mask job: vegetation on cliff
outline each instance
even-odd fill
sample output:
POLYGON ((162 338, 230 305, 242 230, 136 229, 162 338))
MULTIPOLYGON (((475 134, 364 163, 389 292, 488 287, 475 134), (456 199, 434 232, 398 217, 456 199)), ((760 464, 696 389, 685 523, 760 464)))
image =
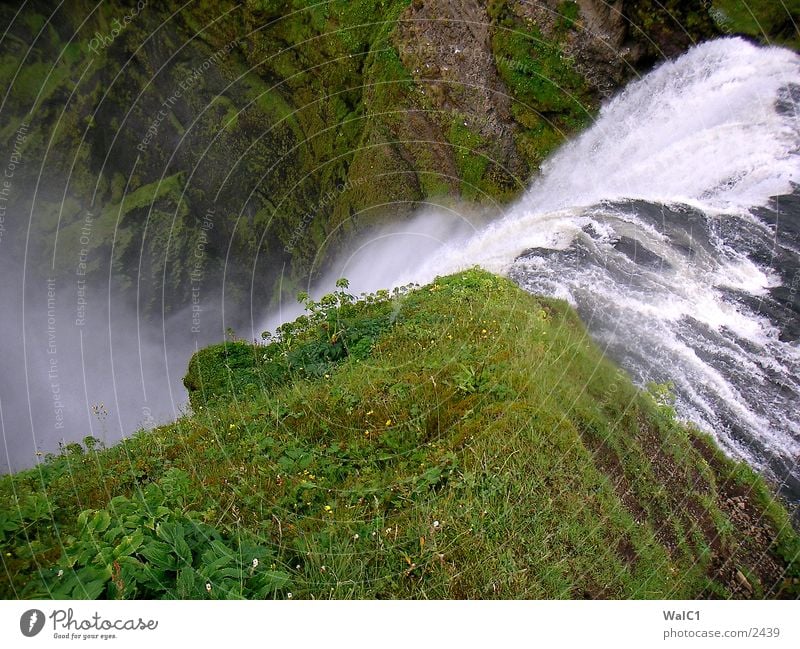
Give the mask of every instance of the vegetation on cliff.
POLYGON ((186 380, 192 410, 169 425, 141 432, 111 448, 100 448, 91 437, 32 469, 0 479, 1 594, 6 597, 549 598, 658 598, 798 596, 800 543, 782 506, 753 471, 722 456, 709 437, 677 422, 663 386, 642 393, 589 339, 575 312, 563 302, 531 296, 504 279, 473 269, 416 288, 353 299, 342 280, 336 292, 316 302, 302 295, 309 312, 257 345, 235 339, 200 351, 192 358, 186 380))
POLYGON ((787 0, 780 2, 769 0, 714 0, 710 13, 719 31, 724 34, 740 34, 750 36, 766 44, 784 46, 800 50, 800 34, 797 29, 800 22, 800 3, 796 0, 787 0))
MULTIPOLYGON (((285 265, 295 280, 326 259, 355 232, 389 217, 407 214, 427 200, 504 202, 519 194, 548 153, 590 121, 602 100, 647 66, 715 33, 706 2, 622 3, 622 12, 596 1, 571 2, 377 0, 194 2, 179 11, 178 4, 112 0, 97 5, 79 0, 56 8, 36 0, 19 13, 9 4, 0 8, 9 27, 0 61, 0 81, 7 90, 0 141, 8 144, 23 121, 32 123, 14 185, 14 202, 19 214, 32 214, 31 253, 71 270, 83 248, 90 262, 88 280, 110 281, 146 314, 187 306, 190 274, 203 272, 206 288, 220 283, 225 272, 226 294, 234 305, 252 292, 256 302, 268 302, 276 291, 269 282, 251 283, 252 276, 274 277, 285 265), (87 242, 80 239, 87 212, 99 219, 87 242)), ((21 228, 14 243, 21 248, 26 234, 21 228)))

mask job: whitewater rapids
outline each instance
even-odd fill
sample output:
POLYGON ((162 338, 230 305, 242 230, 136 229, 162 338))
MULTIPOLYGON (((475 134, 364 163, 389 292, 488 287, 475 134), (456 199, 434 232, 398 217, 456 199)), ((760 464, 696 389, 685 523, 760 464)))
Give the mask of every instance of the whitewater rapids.
POLYGON ((758 47, 736 38, 707 42, 637 80, 602 108, 593 126, 553 154, 523 197, 487 226, 476 229, 454 211, 429 210, 366 239, 338 262, 320 289, 344 275, 358 292, 428 280, 475 265, 509 276, 527 291, 566 299, 577 308, 594 339, 641 384, 672 381, 680 415, 713 435, 730 455, 744 459, 773 479, 792 500, 800 500, 800 357, 797 291, 800 287, 800 199, 793 195, 800 175, 798 103, 800 99, 800 57, 784 49, 758 47))

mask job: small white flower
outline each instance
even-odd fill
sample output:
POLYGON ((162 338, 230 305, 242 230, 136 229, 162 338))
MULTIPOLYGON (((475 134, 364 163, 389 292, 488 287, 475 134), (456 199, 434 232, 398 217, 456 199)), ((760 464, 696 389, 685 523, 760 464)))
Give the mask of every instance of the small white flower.
POLYGON ((433 526, 434 528, 438 528, 440 526, 440 522, 438 520, 434 520, 436 521, 433 521, 433 526))
POLYGON ((259 564, 259 562, 257 558, 253 558, 252 562, 252 566, 253 568, 257 568, 259 564))
POLYGON ((210 593, 212 589, 212 586, 210 582, 207 582, 205 586, 207 591, 208 592, 210 593))
POLYGON ((353 538, 354 540, 358 540, 359 538, 359 534, 355 533, 357 534, 354 534, 353 538))
POLYGON ((62 577, 64 573, 63 569, 60 569, 57 574, 57 577, 60 578, 62 577))
POLYGON ((291 592, 287 593, 287 599, 292 599, 293 596, 291 592))

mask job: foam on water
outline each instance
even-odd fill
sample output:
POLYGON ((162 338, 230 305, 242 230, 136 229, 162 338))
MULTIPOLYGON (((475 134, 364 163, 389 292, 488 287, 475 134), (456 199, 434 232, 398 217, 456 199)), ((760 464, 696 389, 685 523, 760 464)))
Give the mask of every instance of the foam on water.
MULTIPOLYGON (((475 265, 510 276, 528 291, 565 298, 577 307, 594 338, 642 384, 651 381, 673 381, 680 413, 714 434, 727 450, 785 482, 794 498, 800 497, 800 429, 796 420, 800 407, 800 354, 796 340, 782 339, 779 318, 797 318, 796 306, 771 302, 771 291, 787 281, 772 261, 778 257, 800 267, 796 240, 778 242, 777 232, 754 215, 754 208, 768 206, 772 197, 792 193, 800 177, 798 101, 800 97, 800 57, 784 49, 757 47, 736 38, 704 43, 635 82, 602 109, 594 125, 551 157, 521 200, 489 225, 471 233, 451 213, 427 211, 372 238, 337 264, 327 282, 344 275, 358 291, 419 282, 475 265)), ((800 218, 800 212, 780 215, 783 220, 800 218)))

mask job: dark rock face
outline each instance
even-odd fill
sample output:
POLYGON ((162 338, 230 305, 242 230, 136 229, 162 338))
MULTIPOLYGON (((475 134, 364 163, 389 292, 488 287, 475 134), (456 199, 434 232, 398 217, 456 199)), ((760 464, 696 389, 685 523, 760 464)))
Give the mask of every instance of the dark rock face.
MULTIPOLYGON (((103 232, 119 232, 113 248, 99 234, 90 242, 91 272, 106 279, 111 265, 121 293, 139 292, 139 306, 145 311, 186 306, 195 250, 202 244, 206 288, 225 277, 231 299, 264 302, 273 294, 273 286, 253 278, 274 276, 281 267, 291 269, 285 289, 292 293, 307 272, 319 269, 353 233, 386 219, 410 214, 422 201, 457 200, 504 203, 520 193, 548 154, 590 122, 601 101, 654 61, 675 54, 715 31, 703 2, 674 2, 470 0, 402 0, 316 5, 287 14, 283 3, 198 2, 179 12, 173 3, 149 4, 133 16, 136 3, 117 0, 95 6, 81 1, 54 8, 42 1, 28 3, 19 15, 7 4, 0 11, 8 26, 0 77, 9 94, 2 108, 0 143, 11 152, 17 127, 26 118, 36 125, 26 139, 25 160, 14 179, 16 207, 35 214, 32 254, 51 255, 56 222, 60 231, 56 265, 70 266, 80 250, 80 227, 90 209, 103 232), (113 21, 132 15, 130 22, 114 36, 113 21), (40 169, 45 180, 33 191, 40 169)), ((23 241, 22 230, 5 235, 10 248, 23 241)))
POLYGON ((446 3, 428 1, 412 3, 398 22, 394 40, 405 66, 416 82, 425 92, 438 115, 432 117, 441 122, 441 112, 457 117, 463 115, 468 128, 487 144, 479 149, 508 172, 516 176, 525 175, 524 161, 515 146, 513 137, 517 130, 511 110, 512 99, 498 73, 492 51, 492 36, 493 26, 484 5, 476 0, 456 0, 446 3))
POLYGON ((644 0, 623 2, 623 15, 628 27, 627 34, 629 39, 637 43, 641 49, 640 65, 649 65, 661 59, 678 56, 694 44, 720 34, 710 14, 712 3, 705 0, 644 0))
POLYGON ((551 39, 557 28, 560 8, 571 4, 576 6, 578 28, 567 35, 565 51, 574 58, 576 67, 585 78, 598 98, 606 98, 632 77, 636 76, 659 60, 678 56, 694 44, 717 34, 717 29, 708 13, 709 3, 698 0, 687 2, 641 2, 618 0, 611 2, 600 0, 578 0, 572 3, 553 0, 531 3, 518 1, 512 2, 515 13, 540 27, 551 39))
MULTIPOLYGON (((628 24, 624 16, 622 0, 610 3, 593 0, 581 0, 575 4, 577 9, 577 29, 569 32, 565 42, 565 54, 574 60, 575 67, 586 80, 597 98, 607 98, 636 72, 636 65, 641 55, 641 48, 635 42, 627 42, 628 24)), ((558 7, 565 3, 554 0, 544 2, 530 3, 517 1, 513 3, 514 12, 527 22, 537 25, 547 37, 554 38, 559 16, 558 7)))

